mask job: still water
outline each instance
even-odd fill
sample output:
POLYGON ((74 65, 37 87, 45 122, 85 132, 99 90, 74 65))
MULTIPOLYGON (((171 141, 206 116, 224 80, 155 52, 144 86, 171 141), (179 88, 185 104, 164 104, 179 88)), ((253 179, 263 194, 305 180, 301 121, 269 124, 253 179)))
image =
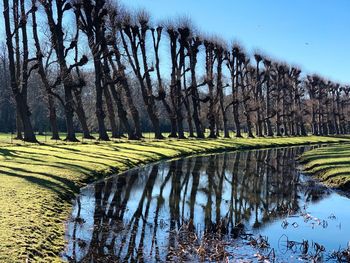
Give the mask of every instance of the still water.
POLYGON ((350 238, 350 199, 319 185, 298 171, 295 159, 309 147, 294 147, 265 150, 258 150, 191 157, 150 165, 121 174, 82 189, 76 200, 66 231, 67 246, 63 255, 64 259, 71 262, 129 262, 202 261, 257 262, 261 260, 267 262, 309 262, 313 260, 319 262, 336 262, 341 259, 345 259, 350 238))

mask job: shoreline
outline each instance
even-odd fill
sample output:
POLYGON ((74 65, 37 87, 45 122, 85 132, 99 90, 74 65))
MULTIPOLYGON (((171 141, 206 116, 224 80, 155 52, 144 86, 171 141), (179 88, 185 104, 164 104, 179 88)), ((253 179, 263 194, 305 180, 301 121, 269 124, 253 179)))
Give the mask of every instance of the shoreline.
POLYGON ((303 168, 303 172, 310 176, 311 176, 321 184, 333 190, 343 193, 348 196, 350 195, 349 189, 350 191, 350 156, 349 158, 350 144, 346 144, 339 145, 331 145, 319 149, 315 149, 305 153, 300 157, 300 162, 303 168))
MULTIPOLYGON (((22 175, 16 175, 26 183, 23 187, 31 187, 27 180, 36 186, 31 192, 38 195, 36 200, 32 195, 28 207, 34 206, 34 211, 21 211, 24 209, 18 209, 24 219, 21 227, 22 231, 12 231, 0 237, 8 238, 3 246, 0 245, 0 261, 7 262, 39 261, 61 262, 60 254, 64 249, 66 242, 64 235, 65 222, 69 219, 72 206, 72 198, 78 194, 81 188, 100 179, 107 178, 112 175, 155 162, 180 158, 201 154, 214 154, 226 151, 232 151, 275 148, 282 147, 322 144, 323 143, 332 144, 346 142, 350 142, 350 138, 322 137, 311 136, 301 137, 238 139, 234 138, 230 139, 179 140, 147 141, 131 142, 125 141, 118 143, 68 145, 70 144, 52 145, 0 146, 5 162, 12 161, 13 169, 23 173, 29 172, 30 178, 22 175), (26 163, 20 162, 24 154, 32 154, 35 152, 34 157, 29 158, 29 167, 38 161, 42 164, 39 171, 25 171, 20 166, 26 167, 26 163), (13 240, 18 240, 21 235, 25 242, 13 245, 13 240), (51 177, 51 185, 46 177, 51 177), (52 173, 46 174, 48 168, 52 173), (54 147, 54 151, 49 149, 54 147), (46 161, 42 163, 45 157, 46 161)), ((5 227, 11 230, 11 225, 16 224, 6 212, 1 216, 8 220, 0 223, 0 230, 5 227)), ((6 189, 4 198, 0 202, 5 203, 11 199, 6 198, 6 189)), ((16 193, 20 200, 14 200, 18 203, 22 203, 20 193, 16 193)), ((16 176, 12 174, 8 176, 16 176)))

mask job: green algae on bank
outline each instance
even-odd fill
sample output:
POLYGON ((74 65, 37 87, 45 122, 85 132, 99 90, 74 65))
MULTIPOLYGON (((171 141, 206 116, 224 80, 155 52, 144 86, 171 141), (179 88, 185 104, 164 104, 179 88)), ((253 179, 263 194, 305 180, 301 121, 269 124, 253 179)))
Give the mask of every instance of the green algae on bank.
POLYGON ((16 145, 0 144, 0 262, 23 262, 27 261, 44 262, 60 262, 60 254, 64 248, 64 224, 69 215, 71 207, 71 200, 87 182, 137 166, 160 160, 195 154, 234 150, 297 145, 315 143, 325 143, 350 142, 349 138, 321 137, 309 136, 311 137, 238 139, 196 140, 162 140, 133 141, 119 140, 118 142, 58 143, 16 145))
POLYGON ((322 183, 329 187, 343 190, 348 191, 350 190, 350 144, 344 143, 315 149, 304 153, 300 159, 303 164, 305 171, 313 175, 322 183))

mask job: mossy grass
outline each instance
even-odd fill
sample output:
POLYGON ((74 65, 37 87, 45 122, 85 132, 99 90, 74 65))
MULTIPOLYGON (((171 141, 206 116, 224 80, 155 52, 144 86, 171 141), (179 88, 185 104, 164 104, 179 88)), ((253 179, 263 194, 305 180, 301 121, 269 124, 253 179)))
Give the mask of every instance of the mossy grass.
POLYGON ((335 188, 346 191, 350 190, 350 143, 343 143, 315 149, 307 152, 302 155, 300 159, 303 164, 304 170, 308 173, 314 175, 317 179, 328 187, 335 188))
MULTIPOLYGON (((194 139, 182 140, 168 139, 160 141, 148 139, 141 141, 130 141, 118 139, 110 142, 86 141, 78 143, 68 143, 61 141, 52 141, 39 137, 42 144, 24 144, 20 141, 10 144, 7 135, 0 135, 0 262, 24 262, 28 261, 43 262, 60 262, 60 254, 64 249, 65 242, 64 238, 65 222, 69 217, 72 200, 82 186, 100 178, 151 162, 188 155, 208 153, 232 150, 287 146, 316 143, 329 143, 350 142, 350 138, 342 137, 317 137, 313 136, 305 137, 237 139, 198 140, 194 139)), ((337 146, 340 150, 343 146, 337 146)))

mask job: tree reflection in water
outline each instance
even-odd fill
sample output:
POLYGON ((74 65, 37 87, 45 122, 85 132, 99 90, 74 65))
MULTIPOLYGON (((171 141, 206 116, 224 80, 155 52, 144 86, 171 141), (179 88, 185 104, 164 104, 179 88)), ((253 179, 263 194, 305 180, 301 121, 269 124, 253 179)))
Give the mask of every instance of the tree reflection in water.
POLYGON ((306 196, 310 200, 319 200, 324 193, 316 187, 308 187, 303 183, 296 168, 295 158, 304 151, 304 147, 239 152, 187 158, 161 163, 130 171, 84 189, 78 198, 68 227, 67 236, 69 244, 66 253, 66 258, 73 262, 144 261, 164 261, 171 258, 174 249, 182 245, 178 237, 181 229, 185 225, 187 230, 201 236, 205 233, 217 233, 230 237, 237 238, 242 227, 253 228, 263 227, 266 223, 288 213, 297 213, 300 209, 300 195, 306 196))

